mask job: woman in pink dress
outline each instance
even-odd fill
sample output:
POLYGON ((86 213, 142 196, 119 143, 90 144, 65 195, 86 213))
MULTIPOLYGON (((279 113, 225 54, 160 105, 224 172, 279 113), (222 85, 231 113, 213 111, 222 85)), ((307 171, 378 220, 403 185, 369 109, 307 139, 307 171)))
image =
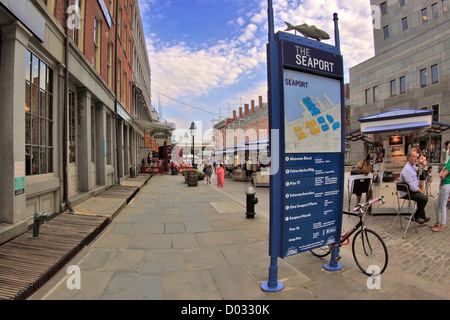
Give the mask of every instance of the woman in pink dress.
POLYGON ((216 172, 217 176, 217 185, 221 187, 225 186, 224 185, 224 169, 222 164, 220 164, 219 167, 216 172))

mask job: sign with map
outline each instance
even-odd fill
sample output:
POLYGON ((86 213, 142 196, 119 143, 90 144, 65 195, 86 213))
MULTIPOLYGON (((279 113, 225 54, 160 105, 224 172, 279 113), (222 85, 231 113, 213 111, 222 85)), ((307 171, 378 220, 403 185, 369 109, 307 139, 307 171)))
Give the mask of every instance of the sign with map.
POLYGON ((340 81, 330 78, 289 70, 285 70, 284 75, 285 126, 285 147, 286 153, 311 152, 341 152, 341 110, 340 81))
POLYGON ((281 45, 282 49, 282 86, 281 97, 283 105, 280 111, 281 129, 280 144, 285 144, 280 159, 284 160, 281 166, 281 242, 281 257, 286 257, 336 242, 339 238, 342 212, 343 186, 343 100, 342 89, 343 71, 342 56, 332 52, 294 42, 283 41, 281 45))

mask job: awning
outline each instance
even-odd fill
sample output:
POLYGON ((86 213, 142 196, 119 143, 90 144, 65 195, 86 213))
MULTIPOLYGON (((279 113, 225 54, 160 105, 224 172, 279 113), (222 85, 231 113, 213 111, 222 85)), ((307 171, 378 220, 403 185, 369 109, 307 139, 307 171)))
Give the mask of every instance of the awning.
POLYGON ((175 128, 168 124, 167 123, 153 122, 147 120, 137 119, 133 119, 134 122, 142 129, 144 129, 150 131, 157 129, 166 130, 175 130, 175 128))
POLYGON ((421 138, 434 136, 442 134, 445 131, 449 129, 450 129, 450 125, 448 124, 436 122, 433 122, 431 127, 427 129, 424 133, 420 135, 421 138))
POLYGON ((413 130, 417 129, 430 127, 429 123, 425 121, 421 121, 417 122, 414 122, 404 123, 385 125, 366 127, 363 132, 365 134, 370 134, 388 132, 392 132, 409 130, 413 130))
POLYGON ((367 144, 372 145, 374 144, 374 140, 368 137, 363 133, 362 133, 360 129, 359 129, 347 134, 345 137, 346 140, 351 142, 362 141, 366 142, 367 144))
POLYGON ((412 109, 396 109, 365 117, 358 119, 359 122, 366 122, 386 120, 404 118, 414 117, 418 117, 430 115, 433 115, 434 111, 435 110, 419 109, 420 110, 412 109))

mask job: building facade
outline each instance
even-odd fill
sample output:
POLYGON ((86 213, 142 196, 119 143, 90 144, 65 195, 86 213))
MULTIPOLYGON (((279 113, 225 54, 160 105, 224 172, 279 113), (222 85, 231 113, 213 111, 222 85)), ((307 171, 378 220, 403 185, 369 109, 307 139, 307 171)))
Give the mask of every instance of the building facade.
MULTIPOLYGON (((214 125, 213 138, 213 152, 219 160, 223 159, 224 164, 243 164, 246 155, 257 156, 256 147, 266 150, 268 146, 269 135, 268 110, 268 104, 263 102, 263 97, 259 96, 258 107, 253 99, 250 104, 244 104, 244 109, 240 106, 238 111, 234 110, 232 118, 227 118, 214 125), (248 152, 253 148, 256 152, 248 152), (254 148, 249 147, 253 144, 254 148)), ((257 164, 258 159, 254 158, 252 161, 257 164)))
MULTIPOLYGON (((379 9, 380 17, 375 17, 374 39, 375 49, 374 57, 350 69, 350 130, 357 130, 360 126, 358 119, 396 109, 434 109, 433 122, 450 123, 450 16, 448 0, 372 0, 371 4, 379 9)), ((437 163, 441 161, 441 150, 444 142, 450 139, 450 134, 447 130, 441 134, 436 134, 413 142, 429 153, 429 161, 437 163)), ((363 142, 353 142, 349 155, 349 161, 359 161, 367 151, 363 142)))
POLYGON ((146 50, 137 0, 28 0, 20 1, 0 0, 0 69, 2 98, 0 109, 4 116, 0 130, 0 146, 4 153, 0 161, 0 175, 4 182, 0 188, 0 242, 4 242, 27 230, 35 212, 45 212, 49 215, 62 212, 118 183, 130 175, 130 169, 144 157, 144 129, 134 122, 138 119, 151 124, 150 68, 148 58, 141 53, 146 50), (140 59, 133 59, 140 54, 140 59))

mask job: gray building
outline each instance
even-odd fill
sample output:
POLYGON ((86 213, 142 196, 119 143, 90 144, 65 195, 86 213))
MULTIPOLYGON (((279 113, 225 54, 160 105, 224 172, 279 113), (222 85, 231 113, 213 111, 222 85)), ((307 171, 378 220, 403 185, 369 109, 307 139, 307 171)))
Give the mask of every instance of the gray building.
MULTIPOLYGON (((350 69, 350 122, 350 131, 358 130, 360 126, 358 119, 396 109, 434 109, 433 122, 450 123, 450 23, 449 0, 371 0, 371 5, 376 6, 374 12, 374 35, 375 53, 374 57, 350 69)), ((422 138, 418 138, 411 142, 428 151, 430 155, 430 162, 441 162, 441 147, 445 141, 450 140, 450 133, 447 131, 422 138), (431 145, 433 150, 428 150, 431 145)), ((362 141, 351 142, 351 148, 348 161, 359 161, 367 151, 367 145, 362 141)))

